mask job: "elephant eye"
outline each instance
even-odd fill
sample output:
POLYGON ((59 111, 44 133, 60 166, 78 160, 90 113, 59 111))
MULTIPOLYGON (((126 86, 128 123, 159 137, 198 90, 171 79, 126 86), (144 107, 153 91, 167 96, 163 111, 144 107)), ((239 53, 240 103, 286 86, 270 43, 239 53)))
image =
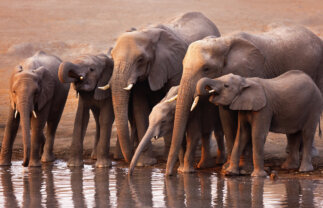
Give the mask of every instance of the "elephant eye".
POLYGON ((203 70, 204 72, 208 72, 209 70, 208 66, 207 68, 206 66, 203 70))
POLYGON ((224 84, 224 87, 227 88, 230 86, 228 84, 224 84))
POLYGON ((138 64, 140 64, 144 62, 144 58, 143 57, 139 57, 137 61, 138 64))
POLYGON ((95 70, 92 68, 90 68, 90 71, 93 72, 95 70))

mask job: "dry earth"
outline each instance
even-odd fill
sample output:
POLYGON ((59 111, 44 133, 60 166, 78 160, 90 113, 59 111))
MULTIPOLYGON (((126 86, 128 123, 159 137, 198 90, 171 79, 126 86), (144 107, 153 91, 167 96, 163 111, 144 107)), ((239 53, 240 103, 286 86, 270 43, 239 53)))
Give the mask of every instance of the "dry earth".
MULTIPOLYGON (((21 60, 31 55, 36 51, 40 49, 58 56, 64 60, 67 60, 82 53, 89 53, 106 52, 113 44, 117 36, 132 27, 139 28, 149 24, 162 22, 180 13, 191 11, 201 11, 215 23, 223 35, 238 31, 262 32, 269 28, 281 25, 292 25, 297 24, 306 26, 323 39, 323 0, 274 0, 270 1, 260 0, 228 0, 224 1, 216 0, 127 0, 98 0, 94 1, 80 0, 65 1, 61 0, 49 0, 45 1, 33 0, 18 1, 2 0, 0 4, 0 129, 0 143, 2 139, 9 106, 8 87, 8 80, 13 68, 21 60)), ((71 139, 77 100, 75 92, 71 90, 68 99, 57 133, 55 144, 55 153, 58 158, 66 159, 71 139)), ((284 150, 286 142, 285 136, 278 134, 270 134, 266 144, 266 153, 267 163, 277 167, 285 156, 284 150)), ((89 155, 95 130, 93 119, 91 119, 85 141, 85 155, 89 155)), ((323 140, 316 136, 315 143, 320 152, 320 156, 314 159, 315 167, 323 166, 323 140)), ((19 132, 15 144, 15 158, 21 158, 21 135, 19 132)), ((316 176, 321 176, 321 167, 316 172, 316 176)), ((116 136, 114 131, 112 144, 114 145, 116 136)), ((158 145, 162 143, 157 141, 158 145)))

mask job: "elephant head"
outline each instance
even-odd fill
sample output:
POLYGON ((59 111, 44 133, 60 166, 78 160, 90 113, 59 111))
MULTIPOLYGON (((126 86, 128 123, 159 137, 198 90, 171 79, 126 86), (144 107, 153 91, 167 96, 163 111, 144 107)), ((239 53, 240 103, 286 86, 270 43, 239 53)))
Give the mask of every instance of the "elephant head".
POLYGON ((131 161, 129 170, 129 174, 131 175, 139 157, 141 153, 152 138, 158 139, 156 138, 162 137, 172 132, 173 128, 173 124, 175 111, 176 102, 175 102, 178 90, 178 86, 171 88, 165 97, 165 98, 161 100, 158 104, 153 107, 152 111, 149 116, 149 125, 147 130, 145 134, 139 144, 131 161))
POLYGON ((51 100, 54 94, 55 83, 53 75, 48 71, 45 67, 41 66, 32 70, 28 69, 24 70, 23 66, 19 66, 12 75, 10 81, 10 90, 9 94, 11 107, 15 110, 15 117, 20 116, 21 123, 22 127, 23 141, 24 147, 24 158, 23 165, 27 166, 29 162, 30 144, 30 124, 31 116, 37 117, 37 112, 42 111, 47 102, 51 100))
POLYGON ((116 123, 117 132, 123 155, 126 161, 130 162, 133 152, 132 145, 130 144, 128 124, 128 105, 131 88, 138 82, 143 81, 148 81, 150 90, 155 91, 161 89, 167 82, 170 86, 179 81, 182 70, 182 60, 185 54, 187 48, 187 44, 169 29, 163 26, 159 26, 140 31, 134 31, 125 33, 118 38, 111 54, 114 61, 114 69, 110 84, 112 92, 112 97, 116 123))
POLYGON ((210 102, 217 105, 228 106, 232 110, 245 110, 258 111, 262 109, 266 104, 266 100, 265 93, 263 89, 259 84, 254 81, 242 77, 237 75, 232 74, 228 74, 216 79, 203 78, 197 82, 196 92, 197 96, 204 95, 208 95, 210 102))
POLYGON ((111 77, 113 68, 113 61, 107 56, 103 54, 97 55, 82 55, 70 62, 66 61, 61 63, 59 68, 58 75, 61 82, 66 83, 73 83, 74 87, 77 92, 94 92, 93 97, 97 100, 101 100, 105 99, 109 96, 108 92, 99 89, 96 87, 103 85, 109 81, 111 77))
POLYGON ((183 74, 181 79, 176 107, 174 125, 174 129, 171 146, 166 168, 166 174, 171 175, 175 164, 178 153, 184 134, 191 106, 193 102, 194 94, 198 80, 204 77, 214 78, 219 77, 225 74, 238 72, 239 75, 248 77, 249 76, 257 76, 262 77, 262 71, 264 64, 264 57, 258 48, 251 42, 244 38, 245 34, 243 32, 242 34, 225 37, 207 37, 201 40, 191 43, 183 61, 183 74))

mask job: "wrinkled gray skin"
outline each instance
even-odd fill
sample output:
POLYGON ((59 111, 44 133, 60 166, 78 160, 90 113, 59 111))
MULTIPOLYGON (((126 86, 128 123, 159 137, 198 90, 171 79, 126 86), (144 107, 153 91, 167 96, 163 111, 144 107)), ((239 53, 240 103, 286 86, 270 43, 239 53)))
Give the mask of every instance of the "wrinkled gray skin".
MULTIPOLYGON (((134 118, 137 129, 138 138, 142 138, 147 130, 148 124, 148 118, 152 108, 156 104, 163 98, 171 87, 179 84, 182 73, 182 61, 188 46, 192 42, 211 35, 216 36, 221 36, 216 26, 202 14, 197 12, 190 12, 181 15, 166 23, 147 27, 144 29, 125 33, 119 36, 111 53, 114 63, 114 68, 112 77, 110 83, 114 110, 116 117, 116 123, 117 133, 122 151, 126 162, 130 162, 134 151, 129 138, 128 119, 128 110, 130 104, 134 113, 134 118), (132 88, 128 85, 133 84, 132 88)), ((151 148, 148 147, 141 156, 141 163, 148 165, 156 163, 156 159, 151 156, 151 148)))
POLYGON ((31 57, 23 61, 14 71, 10 79, 10 108, 0 155, 0 165, 11 165, 12 148, 20 122, 21 121, 24 151, 23 166, 40 166, 41 162, 49 162, 54 161, 53 147, 56 130, 64 108, 69 89, 69 85, 60 83, 57 74, 59 65, 61 61, 58 57, 50 55, 40 51, 31 57), (46 139, 42 130, 47 122, 46 139), (33 109, 36 114, 37 118, 32 113, 33 109), (15 111, 19 112, 15 118, 15 111), (30 134, 31 127, 31 136, 30 134))
POLYGON ((288 143, 290 147, 290 151, 286 160, 283 164, 281 168, 290 169, 294 169, 299 167, 299 171, 305 172, 313 170, 311 153, 315 132, 320 119, 323 106, 323 99, 320 91, 314 82, 308 75, 301 71, 295 70, 291 70, 273 79, 247 78, 232 74, 225 75, 216 79, 202 78, 197 85, 197 89, 198 95, 210 95, 209 101, 217 105, 226 106, 231 110, 238 111, 238 129, 231 156, 230 165, 225 171, 226 175, 239 174, 239 158, 246 144, 252 139, 254 168, 251 176, 265 176, 268 174, 264 170, 264 145, 268 132, 283 133, 288 135, 288 143), (303 152, 300 168, 299 165, 299 151, 301 140, 303 144, 303 152), (210 94, 210 90, 215 91, 210 94))
MULTIPOLYGON (((214 130, 218 145, 216 164, 223 164, 225 161, 225 152, 223 134, 218 111, 218 108, 208 102, 207 99, 202 100, 193 112, 191 112, 188 124, 189 127, 187 131, 186 140, 186 150, 184 154, 184 149, 180 157, 180 164, 179 171, 186 173, 194 172, 194 158, 195 148, 198 144, 199 139, 202 139, 202 154, 201 159, 197 167, 202 168, 213 167, 214 165, 211 157, 209 143, 210 145, 210 137, 212 132, 214 130)), ((134 168, 140 155, 145 147, 152 138, 164 137, 165 143, 165 155, 168 155, 173 129, 174 116, 175 114, 176 100, 168 102, 172 98, 177 95, 179 87, 178 86, 172 87, 165 97, 153 108, 149 116, 149 125, 145 134, 136 150, 131 162, 129 170, 129 174, 132 174, 134 168)))
POLYGON ((70 157, 68 162, 68 166, 83 166, 83 161, 82 157, 83 151, 83 143, 89 119, 89 111, 93 113, 96 124, 96 132, 93 151, 91 155, 92 159, 97 159, 96 163, 96 167, 107 167, 111 166, 111 162, 108 157, 109 155, 110 139, 112 127, 114 120, 114 116, 111 95, 111 90, 104 91, 97 88, 97 87, 109 81, 111 77, 113 69, 113 61, 106 54, 100 54, 96 55, 82 55, 69 62, 67 61, 60 64, 59 71, 59 78, 62 83, 72 83, 79 97, 78 105, 75 120, 72 141, 70 149, 70 157))
MULTIPOLYGON (((172 173, 186 127, 188 117, 194 94, 197 81, 203 77, 214 78, 231 73, 246 77, 251 77, 272 78, 292 69, 298 69, 310 75, 322 92, 323 90, 323 44, 321 39, 309 30, 303 27, 281 27, 258 35, 242 32, 219 38, 209 37, 191 44, 188 49, 183 62, 183 75, 181 80, 175 115, 174 128, 172 142, 166 168, 166 175, 171 175, 172 173)), ((226 140, 226 146, 229 160, 233 145, 237 127, 237 113, 231 111, 220 106, 220 116, 226 140)))

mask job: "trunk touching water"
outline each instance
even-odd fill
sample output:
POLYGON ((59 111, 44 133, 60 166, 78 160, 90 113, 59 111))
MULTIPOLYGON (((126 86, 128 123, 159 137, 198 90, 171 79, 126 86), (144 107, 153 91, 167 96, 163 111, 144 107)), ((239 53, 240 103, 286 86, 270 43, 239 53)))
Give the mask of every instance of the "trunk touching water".
POLYGON ((115 120, 116 124, 117 132, 118 137, 122 153, 124 157, 125 161, 129 163, 131 160, 133 151, 131 142, 130 141, 128 123, 128 107, 130 92, 124 89, 127 85, 127 80, 125 80, 123 72, 125 70, 115 69, 116 73, 113 76, 111 80, 112 99, 115 116, 115 120))
POLYGON ((131 163, 129 169, 129 174, 131 175, 135 166, 136 166, 138 160, 140 155, 141 155, 142 151, 144 150, 146 146, 149 142, 155 135, 155 129, 153 128, 148 128, 144 136, 140 142, 131 161, 131 163))
POLYGON ((174 128, 172 138, 171 146, 168 157, 167 161, 166 170, 166 175, 172 175, 173 173, 173 169, 176 161, 178 157, 179 150, 181 146, 183 140, 190 111, 190 107, 191 107, 193 101, 193 97, 195 89, 195 85, 193 81, 184 77, 183 77, 181 81, 177 99, 176 104, 175 116, 174 123, 174 128))
POLYGON ((21 123, 23 139, 24 156, 23 159, 23 166, 28 166, 29 161, 30 157, 30 146, 31 142, 30 135, 30 121, 31 109, 29 104, 22 103, 20 104, 19 105, 19 111, 21 123))

